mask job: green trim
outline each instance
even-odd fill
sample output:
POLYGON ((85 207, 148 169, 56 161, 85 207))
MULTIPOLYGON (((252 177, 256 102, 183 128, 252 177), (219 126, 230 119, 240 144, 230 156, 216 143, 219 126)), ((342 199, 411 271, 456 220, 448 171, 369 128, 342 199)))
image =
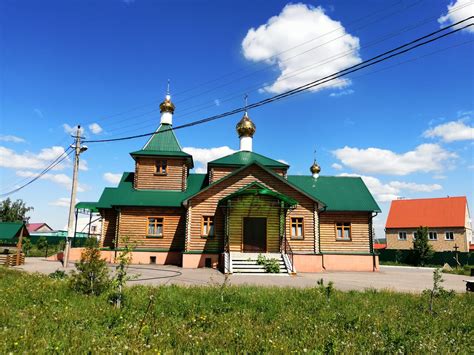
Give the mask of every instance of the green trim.
POLYGON ((299 203, 292 198, 280 193, 274 191, 269 189, 261 183, 257 182, 252 182, 244 187, 229 195, 220 200, 218 204, 224 203, 236 197, 247 195, 262 195, 274 197, 285 203, 289 207, 295 206, 299 203))

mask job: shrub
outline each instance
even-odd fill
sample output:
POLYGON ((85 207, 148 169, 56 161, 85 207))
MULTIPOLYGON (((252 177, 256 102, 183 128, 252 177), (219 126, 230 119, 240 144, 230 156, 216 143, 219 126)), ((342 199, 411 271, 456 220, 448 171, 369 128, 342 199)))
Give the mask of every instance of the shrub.
POLYGON ((280 267, 277 259, 273 258, 268 259, 262 255, 260 253, 257 259, 257 263, 260 265, 263 265, 264 268, 267 273, 279 273, 280 271, 280 267))
POLYGON ((100 251, 97 247, 92 247, 88 246, 81 254, 80 262, 76 263, 77 272, 72 272, 70 280, 70 285, 75 291, 86 294, 99 295, 108 289, 110 285, 109 271, 105 260, 101 258, 100 251))
POLYGON ((54 271, 54 272, 49 274, 48 276, 53 279, 63 279, 67 278, 67 275, 65 271, 61 270, 57 269, 59 270, 54 271))
POLYGON ((32 245, 31 241, 30 239, 25 237, 22 241, 22 250, 25 254, 27 257, 29 254, 30 249, 31 251, 32 245))

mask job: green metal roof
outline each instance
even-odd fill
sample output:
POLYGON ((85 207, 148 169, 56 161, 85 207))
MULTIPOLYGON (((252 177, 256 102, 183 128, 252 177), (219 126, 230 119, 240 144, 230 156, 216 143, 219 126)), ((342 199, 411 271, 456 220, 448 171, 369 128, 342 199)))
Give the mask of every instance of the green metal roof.
POLYGON ((288 169, 289 166, 276 160, 266 157, 260 154, 248 151, 239 151, 232 154, 215 160, 208 163, 209 166, 233 166, 237 167, 240 166, 244 166, 256 162, 266 167, 277 168, 281 168, 288 169))
POLYGON ((134 173, 129 172, 123 174, 122 178, 117 188, 105 188, 97 204, 97 208, 110 208, 113 206, 138 206, 161 207, 180 207, 185 199, 201 190, 207 182, 206 174, 189 174, 187 181, 187 190, 183 192, 181 191, 159 190, 136 190, 133 186, 134 173))
POLYGON ((143 150, 160 151, 177 152, 181 152, 182 150, 174 133, 171 125, 167 124, 161 124, 154 135, 148 141, 143 148, 143 150))
POLYGON ((98 212, 97 206, 97 202, 80 202, 76 204, 75 208, 78 209, 88 210, 92 212, 98 212))
POLYGON ((175 135, 171 125, 167 124, 161 124, 142 149, 137 151, 132 152, 129 154, 133 157, 138 156, 164 156, 183 157, 187 158, 190 163, 191 167, 193 167, 193 163, 192 156, 182 151, 181 147, 175 135))
POLYGON ((0 222, 0 240, 6 240, 10 241, 16 238, 18 235, 21 229, 24 225, 22 222, 0 222))
POLYGON ((257 182, 253 182, 248 185, 229 195, 219 201, 219 203, 224 203, 229 200, 243 195, 262 195, 274 197, 285 203, 289 207, 295 206, 299 203, 292 198, 283 194, 274 191, 269 189, 265 186, 257 182))
POLYGON ((295 176, 289 175, 287 180, 307 193, 324 202, 326 205, 326 211, 366 211, 381 212, 380 208, 363 181, 360 177, 344 177, 322 176, 315 179, 311 176, 295 176))

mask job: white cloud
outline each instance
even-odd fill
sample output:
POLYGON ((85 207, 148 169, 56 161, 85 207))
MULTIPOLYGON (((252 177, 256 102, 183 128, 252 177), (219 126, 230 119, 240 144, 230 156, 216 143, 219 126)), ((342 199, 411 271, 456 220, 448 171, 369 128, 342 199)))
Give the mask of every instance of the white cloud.
POLYGON ((424 137, 434 138, 438 137, 446 142, 450 142, 464 140, 474 140, 474 127, 466 125, 461 119, 457 121, 453 121, 442 124, 428 130, 423 133, 424 137))
POLYGON ((219 99, 215 99, 214 102, 214 103, 216 106, 220 106, 221 103, 219 99))
POLYGON ((196 173, 203 173, 207 172, 207 162, 220 158, 224 156, 229 155, 235 152, 234 150, 227 146, 220 146, 222 147, 207 148, 184 147, 182 151, 192 155, 194 162, 199 164, 195 168, 196 173))
MULTIPOLYGON (((64 130, 64 132, 68 134, 75 135, 77 130, 77 126, 70 126, 69 124, 65 123, 62 126, 64 130)), ((83 135, 84 133, 84 129, 82 126, 80 129, 80 135, 83 135)))
MULTIPOLYGON (((64 148, 60 146, 55 146, 48 148, 44 148, 38 153, 25 152, 20 154, 11 149, 1 146, 0 147, 0 167, 18 169, 43 169, 59 156, 64 153, 64 148)), ((64 168, 66 164, 60 163, 52 169, 56 170, 60 170, 64 168)), ((70 161, 67 157, 65 161, 70 161)))
MULTIPOLYGON (((438 18, 438 22, 442 25, 449 25, 460 21, 467 17, 474 16, 474 2, 471 0, 457 0, 450 3, 447 7, 448 13, 445 14, 438 18)), ((474 33, 474 27, 471 26, 464 30, 469 32, 474 33)), ((462 27, 470 22, 467 21, 463 23, 458 27, 462 27)))
MULTIPOLYGON (((280 93, 318 79, 324 77, 361 62, 358 51, 359 47, 359 39, 347 33, 341 23, 330 18, 321 7, 314 7, 300 3, 286 5, 278 16, 271 17, 268 22, 256 28, 251 28, 242 42, 243 53, 246 59, 256 62, 262 61, 268 64, 277 64, 281 74, 274 83, 265 87, 264 91, 275 93, 280 93), (315 63, 322 63, 316 67, 315 63), (294 50, 289 50, 297 46, 294 50)), ((342 88, 350 85, 350 80, 340 78, 311 89, 315 91, 325 88, 342 88)))
POLYGON ((349 95, 353 94, 355 91, 351 89, 347 89, 349 90, 343 90, 336 92, 331 93, 329 96, 332 97, 337 97, 349 95))
POLYGON ((337 163, 333 163, 331 166, 333 169, 338 170, 342 170, 343 168, 343 166, 337 163))
POLYGON ((373 195, 375 199, 379 202, 388 202, 399 198, 402 191, 411 192, 429 192, 436 191, 442 189, 442 186, 438 184, 420 184, 409 182, 392 181, 388 183, 383 183, 377 178, 371 176, 367 176, 355 174, 342 173, 340 176, 360 176, 363 180, 369 190, 373 195))
POLYGON ((399 154, 389 150, 377 148, 360 149, 346 146, 332 152, 344 165, 349 167, 356 171, 364 173, 374 173, 392 175, 406 175, 417 172, 438 172, 443 170, 445 166, 452 164, 452 160, 458 157, 457 155, 445 150, 437 144, 424 144, 417 146, 414 150, 399 154))
MULTIPOLYGON (((56 174, 46 173, 40 177, 40 179, 47 180, 60 185, 70 190, 72 185, 72 179, 65 174, 59 173, 61 174, 56 174)), ((34 178, 39 174, 36 172, 21 170, 15 172, 17 176, 28 178, 34 178)), ((86 190, 86 186, 79 184, 77 188, 77 192, 83 192, 86 190)))
MULTIPOLYGON (((53 206, 64 207, 69 207, 70 205, 70 198, 66 197, 63 197, 49 203, 49 205, 53 206)), ((76 203, 78 202, 80 201, 76 201, 76 203)))
POLYGON ((19 143, 25 142, 26 141, 22 138, 12 135, 0 135, 0 141, 8 142, 19 143))
POLYGON ((282 159, 280 159, 276 160, 284 164, 288 165, 290 164, 286 161, 282 159))
POLYGON ((120 181, 122 176, 123 175, 119 173, 115 173, 107 172, 103 174, 103 178, 108 182, 114 184, 118 184, 120 181))
POLYGON ((97 123, 93 123, 88 126, 90 131, 94 134, 100 134, 103 130, 101 126, 97 123))

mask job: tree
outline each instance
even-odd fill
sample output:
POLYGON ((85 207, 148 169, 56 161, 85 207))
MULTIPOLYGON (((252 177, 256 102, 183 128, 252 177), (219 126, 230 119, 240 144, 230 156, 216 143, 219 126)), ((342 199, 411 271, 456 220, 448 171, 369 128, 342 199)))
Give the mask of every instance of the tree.
POLYGON ((70 284, 73 289, 77 291, 85 294, 98 295, 107 290, 110 286, 110 280, 109 271, 105 260, 101 258, 100 250, 96 246, 89 244, 81 254, 80 262, 76 263, 77 272, 73 272, 70 279, 70 284))
POLYGON ((48 249, 48 241, 46 237, 44 236, 43 236, 39 238, 37 242, 37 246, 38 250, 45 250, 45 258, 47 257, 48 249))
POLYGON ((26 216, 27 213, 33 210, 33 207, 27 207, 25 202, 23 200, 19 199, 13 202, 10 198, 6 198, 8 199, 2 201, 0 205, 0 220, 4 222, 9 222, 28 221, 30 217, 26 216))
POLYGON ((32 246, 31 242, 29 238, 24 237, 22 241, 22 251, 26 254, 24 255, 28 256, 30 249, 31 251, 32 246))
POLYGON ((413 244, 413 250, 414 260, 415 264, 419 265, 424 266, 426 261, 432 257, 434 252, 430 243, 428 239, 428 228, 420 226, 415 233, 415 238, 413 244))

